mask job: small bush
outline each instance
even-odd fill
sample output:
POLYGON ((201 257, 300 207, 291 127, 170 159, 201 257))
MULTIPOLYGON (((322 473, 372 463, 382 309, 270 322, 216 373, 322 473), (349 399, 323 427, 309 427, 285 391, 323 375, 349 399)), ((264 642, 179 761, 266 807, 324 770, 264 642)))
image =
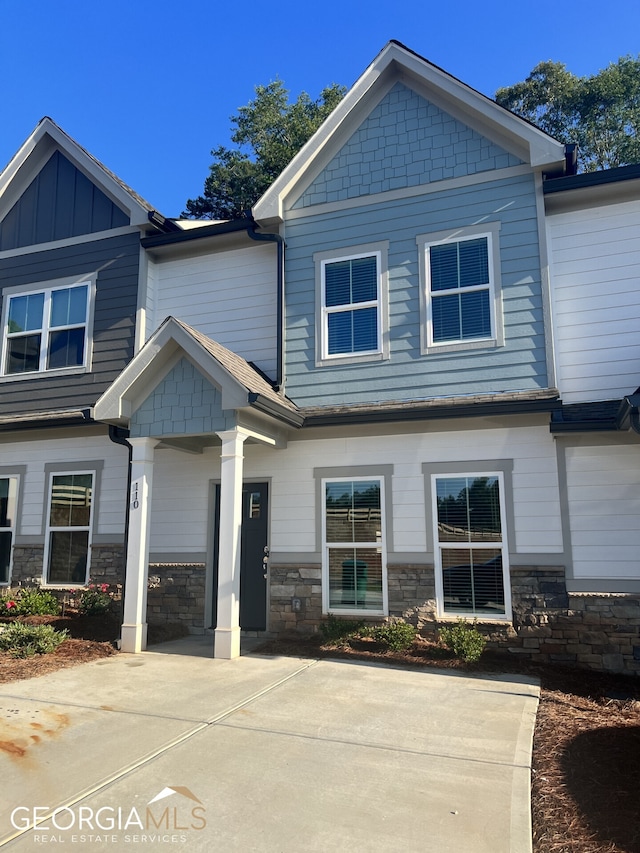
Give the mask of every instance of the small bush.
POLYGON ((78 598, 78 610, 82 613, 88 615, 96 615, 106 613, 110 608, 112 599, 108 592, 109 585, 105 583, 99 584, 89 583, 88 587, 80 590, 75 591, 78 598))
POLYGON ((439 633, 441 642, 457 656, 466 662, 476 662, 483 653, 486 643, 486 638, 475 628, 475 621, 472 625, 463 619, 459 619, 454 626, 440 628, 439 633))
POLYGON ((13 595, 7 593, 2 597, 1 608, 3 615, 17 616, 44 615, 58 615, 61 609, 58 600, 54 594, 48 591, 37 588, 22 588, 13 595))
POLYGON ((358 621, 342 619, 337 618, 333 615, 329 615, 328 619, 320 624, 320 629, 326 643, 330 645, 342 645, 346 643, 358 633, 363 627, 363 623, 358 621))
POLYGON ((414 626, 408 623, 401 621, 392 621, 384 624, 380 626, 376 626, 366 629, 366 634, 375 640, 393 651, 400 652, 405 651, 413 645, 417 632, 414 626))
POLYGON ((19 622, 14 622, 7 625, 0 630, 0 650, 9 652, 13 657, 22 658, 49 653, 55 650, 66 638, 68 634, 67 630, 57 631, 49 625, 29 625, 19 622))

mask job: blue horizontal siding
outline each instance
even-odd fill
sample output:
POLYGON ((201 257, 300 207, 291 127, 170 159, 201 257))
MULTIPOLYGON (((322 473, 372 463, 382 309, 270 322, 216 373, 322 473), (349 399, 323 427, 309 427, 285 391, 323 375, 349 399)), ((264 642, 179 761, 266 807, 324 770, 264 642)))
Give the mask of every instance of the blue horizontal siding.
POLYGON ((499 180, 448 191, 291 220, 287 224, 286 392, 300 405, 332 405, 537 389, 547 387, 537 219, 533 179, 530 175, 499 180), (500 244, 505 346, 422 355, 420 351, 420 292, 417 235, 483 223, 501 221, 500 244), (315 282, 314 253, 341 249, 382 240, 389 240, 389 316, 390 360, 321 367, 315 367, 315 282))

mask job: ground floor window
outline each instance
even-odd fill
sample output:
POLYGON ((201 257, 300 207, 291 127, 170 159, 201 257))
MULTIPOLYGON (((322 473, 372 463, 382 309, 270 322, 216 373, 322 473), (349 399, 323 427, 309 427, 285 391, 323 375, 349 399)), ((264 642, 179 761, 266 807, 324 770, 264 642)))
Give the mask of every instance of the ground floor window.
POLYGON ((45 581, 51 584, 84 584, 88 580, 94 477, 94 472, 76 472, 72 473, 53 473, 50 478, 49 507, 47 518, 46 552, 45 557, 46 574, 45 581))
POLYGON ((10 580, 13 539, 16 521, 18 477, 0 477, 0 584, 8 584, 10 580))
POLYGON ((433 483, 436 554, 436 581, 440 609, 443 614, 503 617, 508 615, 508 556, 504 518, 504 491, 501 473, 466 475, 434 476, 433 483))
POLYGON ((323 480, 324 505, 323 510, 323 585, 324 607, 327 612, 365 612, 383 614, 386 609, 386 565, 384 541, 383 494, 383 480, 376 478, 323 480))

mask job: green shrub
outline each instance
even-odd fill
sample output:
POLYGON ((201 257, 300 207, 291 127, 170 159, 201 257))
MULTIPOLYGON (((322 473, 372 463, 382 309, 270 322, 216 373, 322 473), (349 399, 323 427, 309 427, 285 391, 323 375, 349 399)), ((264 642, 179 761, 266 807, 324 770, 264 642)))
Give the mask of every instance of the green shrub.
POLYGON ((89 583, 88 587, 74 592, 78 597, 78 610, 82 613, 88 615, 94 615, 106 613, 110 609, 111 603, 111 597, 108 592, 109 585, 105 583, 99 584, 89 583))
POLYGON ((441 642, 452 651, 458 657, 467 662, 476 662, 482 654, 486 644, 486 638, 475 628, 475 622, 471 625, 463 619, 459 619, 454 626, 440 628, 439 633, 441 642))
POLYGON ((36 588, 29 587, 20 589, 13 598, 7 600, 5 606, 9 615, 21 615, 25 616, 36 615, 59 615, 61 607, 58 600, 52 592, 36 588), (14 606, 10 608, 7 606, 13 602, 14 606))
POLYGON ((68 634, 66 630, 58 631, 49 625, 30 625, 19 622, 12 622, 0 629, 0 650, 9 651, 12 656, 18 658, 24 658, 39 654, 45 654, 54 651, 66 638, 68 634))
POLYGON ((328 619, 320 624, 320 629, 326 643, 330 645, 342 645, 346 643, 356 635, 363 627, 363 622, 337 618, 333 615, 329 615, 328 619))
POLYGON ((375 626, 365 629, 367 635, 373 638, 376 642, 380 643, 393 651, 400 652, 405 651, 413 645, 417 632, 415 627, 408 623, 403 621, 392 621, 379 626, 375 626))

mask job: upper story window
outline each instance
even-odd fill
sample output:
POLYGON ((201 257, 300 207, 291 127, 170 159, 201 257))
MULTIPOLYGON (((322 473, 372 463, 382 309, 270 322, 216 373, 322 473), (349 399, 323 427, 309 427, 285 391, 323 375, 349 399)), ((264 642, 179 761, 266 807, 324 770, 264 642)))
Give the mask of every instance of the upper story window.
POLYGON ((425 317, 423 323, 423 352, 432 352, 444 349, 469 349, 503 344, 499 265, 498 234, 499 226, 494 222, 480 226, 458 229, 452 232, 419 236, 416 241, 421 248, 422 293, 425 317))
POLYGON ((317 272, 319 298, 317 332, 318 345, 317 360, 319 365, 330 363, 347 363, 355 359, 366 360, 388 357, 386 296, 387 292, 387 243, 382 243, 369 246, 362 246, 338 256, 333 252, 318 253, 314 256, 317 272))
POLYGON ((62 370, 87 368, 90 334, 90 309, 92 298, 92 282, 85 281, 71 284, 60 282, 60 286, 34 287, 29 289, 7 288, 3 294, 3 338, 2 375, 10 376, 62 370))

